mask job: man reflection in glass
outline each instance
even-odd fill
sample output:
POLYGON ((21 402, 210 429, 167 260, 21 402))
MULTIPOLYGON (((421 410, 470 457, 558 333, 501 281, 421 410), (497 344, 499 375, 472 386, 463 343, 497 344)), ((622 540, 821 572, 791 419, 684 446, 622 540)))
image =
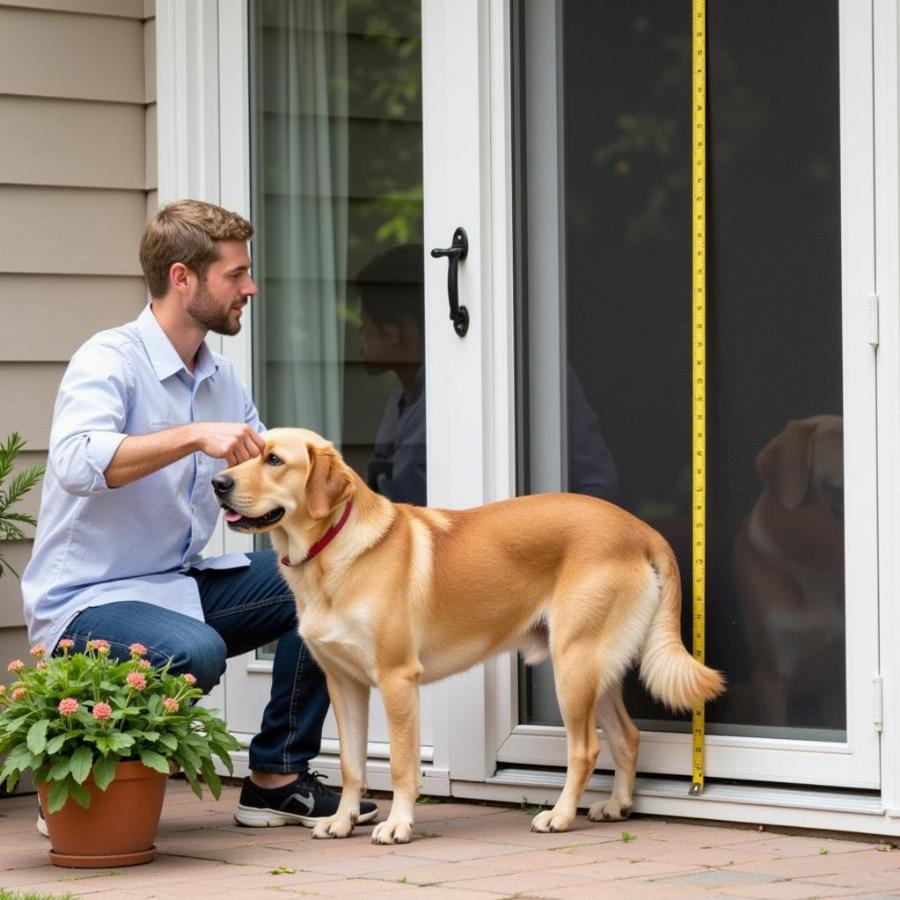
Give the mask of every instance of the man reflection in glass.
MULTIPOLYGON (((424 368, 424 255, 421 244, 405 244, 392 249, 375 258, 360 271, 356 279, 360 299, 362 356, 366 372, 374 377, 393 370, 401 385, 389 399, 375 439, 374 458, 368 467, 367 482, 372 489, 394 501, 423 505, 427 503, 424 368)), ((583 388, 571 365, 567 365, 567 412, 568 490, 612 501, 617 498, 618 474, 614 459, 601 435, 598 417, 589 404, 583 388)))

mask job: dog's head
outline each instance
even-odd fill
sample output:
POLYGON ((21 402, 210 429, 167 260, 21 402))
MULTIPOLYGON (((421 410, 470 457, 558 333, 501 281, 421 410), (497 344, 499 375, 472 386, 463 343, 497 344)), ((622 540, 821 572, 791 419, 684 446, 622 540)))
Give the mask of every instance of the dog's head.
POLYGON ((234 530, 250 533, 269 531, 280 524, 300 526, 324 519, 339 505, 352 497, 355 487, 351 471, 332 444, 314 432, 303 429, 278 428, 264 434, 265 448, 261 455, 223 471, 212 480, 213 488, 224 511, 225 523, 234 530))
POLYGON ((786 509, 796 509, 805 502, 820 503, 829 506, 837 518, 843 519, 843 428, 841 416, 820 415, 805 419, 792 421, 757 455, 756 466, 763 483, 780 505, 786 509))

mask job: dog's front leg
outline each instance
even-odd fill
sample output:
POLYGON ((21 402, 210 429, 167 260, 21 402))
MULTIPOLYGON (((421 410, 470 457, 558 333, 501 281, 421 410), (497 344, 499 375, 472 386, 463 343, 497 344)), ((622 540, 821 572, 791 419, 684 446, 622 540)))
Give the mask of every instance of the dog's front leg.
POLYGON ((343 786, 339 805, 334 815, 324 818, 317 823, 311 835, 315 838, 349 837, 359 816, 361 793, 364 785, 367 750, 368 713, 370 688, 342 674, 327 673, 327 684, 338 727, 343 786))
POLYGON ((390 759, 393 788, 393 801, 388 819, 374 828, 371 841, 380 844, 405 843, 411 841, 415 802, 419 793, 419 760, 418 685, 420 669, 416 668, 393 672, 379 682, 388 721, 390 742, 390 759))

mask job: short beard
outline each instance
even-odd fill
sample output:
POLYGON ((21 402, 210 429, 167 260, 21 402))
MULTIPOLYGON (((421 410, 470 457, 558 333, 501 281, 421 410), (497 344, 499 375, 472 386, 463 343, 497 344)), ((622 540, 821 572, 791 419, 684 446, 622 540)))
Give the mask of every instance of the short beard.
POLYGON ((202 279, 199 284, 197 292, 187 308, 187 312, 201 325, 207 330, 220 335, 233 336, 241 330, 241 321, 230 322, 231 306, 224 312, 217 307, 208 290, 206 280, 202 279))

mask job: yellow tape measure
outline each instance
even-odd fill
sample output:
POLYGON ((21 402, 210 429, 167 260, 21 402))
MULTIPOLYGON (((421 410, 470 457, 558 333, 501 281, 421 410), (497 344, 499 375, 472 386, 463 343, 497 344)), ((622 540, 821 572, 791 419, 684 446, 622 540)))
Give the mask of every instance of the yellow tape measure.
MULTIPOLYGON (((692 0, 692 98, 692 376, 692 513, 693 655, 701 663, 705 661, 705 579, 706 555, 706 229, 706 0, 692 0)), ((703 791, 705 744, 705 705, 701 702, 692 711, 692 778, 691 795, 698 795, 703 791)))

